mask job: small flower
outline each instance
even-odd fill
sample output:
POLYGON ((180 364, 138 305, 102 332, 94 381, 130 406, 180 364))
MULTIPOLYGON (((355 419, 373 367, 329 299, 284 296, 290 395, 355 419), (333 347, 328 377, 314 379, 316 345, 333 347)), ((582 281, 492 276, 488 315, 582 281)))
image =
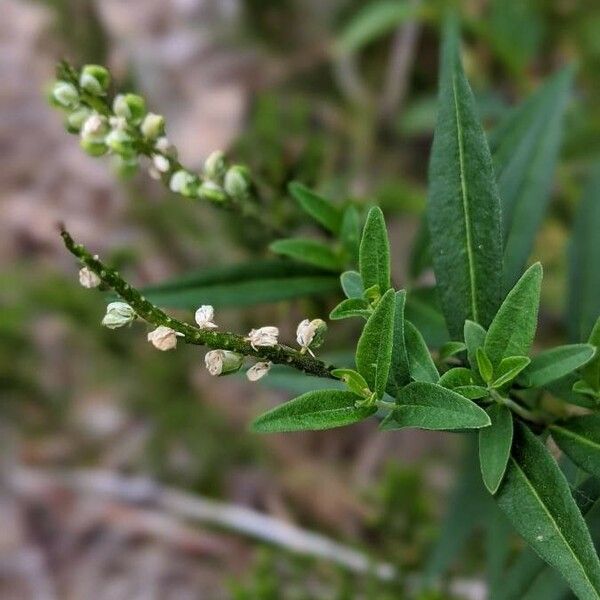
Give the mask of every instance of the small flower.
POLYGON ((160 173, 165 173, 169 171, 170 167, 170 161, 164 156, 160 154, 153 154, 152 157, 152 163, 154 168, 160 173))
POLYGON ((254 382, 259 380, 267 374, 272 366, 272 362, 259 362, 250 367, 246 372, 246 376, 249 381, 254 382))
POLYGON ((322 344, 327 327, 326 323, 320 319, 315 319, 311 321, 305 319, 299 323, 296 333, 297 338, 297 342, 301 348, 301 353, 305 353, 308 351, 313 357, 314 355, 310 347, 317 348, 322 344))
POLYGON ((267 347, 277 346, 278 342, 279 328, 272 326, 267 326, 257 329, 252 329, 249 333, 246 339, 256 351, 256 346, 267 347))
POLYGON ((57 81, 52 90, 52 97, 56 103, 65 108, 73 108, 79 103, 79 94, 76 87, 71 83, 63 81, 57 81))
POLYGON ((82 267, 79 272, 79 281, 82 286, 89 289, 98 287, 101 283, 101 279, 91 270, 87 267, 82 267))
POLYGON ((149 140, 154 140, 163 135, 165 127, 165 121, 164 116, 150 112, 149 112, 143 120, 140 126, 140 131, 145 138, 149 140))
POLYGON ((108 133, 108 123, 106 118, 98 114, 93 114, 87 118, 83 124, 81 130, 81 136, 83 140, 97 142, 103 141, 104 136, 108 133))
POLYGON ((123 155, 129 155, 133 154, 133 140, 129 134, 120 129, 113 129, 106 137, 104 141, 107 146, 115 153, 123 155))
POLYGON ((137 315, 133 309, 129 304, 122 302, 112 302, 107 305, 106 313, 102 321, 102 325, 110 329, 114 329, 122 327, 129 324, 135 320, 137 315))
POLYGON ((228 194, 235 199, 241 201, 247 197, 251 187, 251 182, 247 168, 241 165, 234 165, 226 171, 224 182, 224 188, 227 194, 228 194))
POLYGON ((168 327, 160 325, 154 330, 148 333, 147 337, 148 341, 152 343, 154 347, 162 351, 167 351, 176 348, 177 342, 177 338, 184 335, 168 327))
POLYGON ((213 306, 209 305, 203 305, 195 311, 195 320, 198 325, 199 329, 213 329, 219 327, 213 322, 214 316, 214 310, 213 306))
POLYGON ((120 94, 116 96, 113 102, 113 111, 117 117, 121 117, 128 121, 131 121, 135 123, 139 122, 144 116, 146 112, 145 100, 140 95, 129 93, 127 94, 120 94))
POLYGON ((162 136, 157 139, 154 145, 157 151, 170 156, 175 156, 176 152, 174 146, 170 142, 166 136, 162 136))
POLYGON ((214 376, 218 376, 236 372, 241 368, 244 359, 243 355, 231 351, 223 350, 211 350, 205 356, 205 365, 210 374, 214 376))
POLYGON ((227 199, 226 195, 222 188, 217 184, 211 181, 204 181, 200 186, 198 190, 198 195, 201 199, 213 202, 222 202, 227 199))
POLYGON ((169 184, 171 191, 182 194, 187 197, 192 197, 196 194, 198 186, 198 178, 191 173, 185 170, 177 170, 171 177, 169 184))
POLYGON ((216 183, 222 183, 226 172, 226 166, 224 154, 222 151, 213 151, 207 158, 204 164, 204 169, 206 177, 210 180, 216 183))
POLYGON ((105 67, 98 65, 87 65, 83 67, 80 76, 79 83, 82 88, 89 93, 95 95, 103 95, 106 91, 110 83, 110 75, 108 71, 105 67))

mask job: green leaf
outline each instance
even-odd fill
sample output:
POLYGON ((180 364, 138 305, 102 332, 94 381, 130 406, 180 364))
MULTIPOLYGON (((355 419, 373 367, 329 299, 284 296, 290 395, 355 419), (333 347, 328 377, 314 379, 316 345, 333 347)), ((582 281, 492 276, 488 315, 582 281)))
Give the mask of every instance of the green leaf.
POLYGON ((462 386, 454 387, 453 391, 471 400, 475 400, 485 398, 489 396, 489 391, 484 387, 477 385, 466 385, 462 386))
POLYGON ((474 384, 473 375, 469 369, 462 367, 455 367, 442 374, 437 383, 449 389, 453 389, 460 386, 468 386, 474 384))
POLYGON ((344 368, 335 369, 331 372, 333 376, 341 379, 354 394, 364 398, 370 396, 371 391, 367 382, 358 372, 352 369, 344 368))
POLYGON ((367 301, 359 298, 351 298, 341 301, 330 313, 329 318, 332 320, 339 320, 354 317, 361 317, 368 319, 372 312, 372 309, 367 301))
POLYGON ((457 19, 447 20, 444 30, 439 97, 439 111, 429 168, 429 194, 427 206, 427 220, 429 225, 434 269, 441 296, 442 307, 451 336, 457 339, 462 333, 465 320, 472 319, 487 328, 497 309, 501 298, 502 247, 500 202, 487 141, 478 118, 474 98, 460 63, 457 19))
POLYGON ((340 282, 343 290, 347 298, 362 298, 364 291, 362 279, 359 273, 355 271, 345 271, 340 276, 340 282))
POLYGON ((395 293, 395 303, 394 326, 392 354, 388 382, 386 389, 387 393, 395 397, 398 390, 406 385, 410 382, 410 369, 409 365, 405 339, 405 324, 404 311, 406 296, 406 292, 402 290, 395 293))
POLYGON ((439 347, 449 339, 449 336, 444 318, 441 312, 436 288, 417 288, 419 289, 408 290, 407 295, 405 309, 405 318, 411 321, 420 331, 430 347, 439 347))
POLYGON ((479 431, 479 453, 482 477, 486 487, 491 494, 495 494, 501 484, 508 463, 513 436, 513 421, 511 411, 504 405, 496 403, 486 410, 492 425, 479 431))
POLYGON ((428 227, 424 217, 421 222, 411 249, 408 268, 411 279, 416 280, 426 270, 431 267, 432 261, 430 245, 430 240, 428 227))
POLYGON ((343 214, 340 235, 340 239, 345 252, 348 263, 354 265, 358 264, 359 258, 360 234, 360 216, 357 210, 354 206, 350 205, 345 210, 343 214))
POLYGON ((359 260, 360 270, 365 290, 377 284, 382 295, 390 288, 390 249, 384 217, 382 211, 377 207, 373 207, 369 211, 361 239, 359 260))
POLYGON ((584 521, 572 497, 568 483, 554 460, 540 440, 523 425, 516 422, 512 451, 505 477, 496 495, 497 502, 517 531, 545 561, 558 570, 569 583, 576 595, 585 600, 600 599, 600 563, 584 521))
POLYGON ((340 261, 337 255, 326 245, 313 239, 291 238, 274 241, 270 244, 269 248, 274 252, 294 259, 309 264, 328 270, 336 272, 340 270, 340 261))
POLYGON ((340 210, 328 200, 319 195, 298 182, 291 182, 288 187, 290 194, 296 199, 303 210, 328 230, 337 235, 340 230, 342 219, 342 214, 340 210))
POLYGON ((514 380, 519 373, 529 365, 531 361, 529 357, 521 356, 515 356, 502 359, 497 371, 497 378, 492 382, 491 386, 497 389, 514 380))
POLYGON ((355 423, 363 420, 376 412, 376 407, 356 407, 354 403, 362 398, 348 391, 332 390, 319 390, 306 393, 259 416, 253 423, 251 427, 254 432, 263 433, 286 432, 306 430, 319 430, 335 428, 355 423))
POLYGON ((569 250, 569 279, 568 316, 569 328, 572 341, 582 341, 586 339, 600 313, 600 270, 598 266, 598 256, 600 256, 600 200, 600 163, 596 163, 578 208, 574 224, 569 250))
POLYGON ((554 424, 549 427, 553 438, 561 450, 576 464, 585 471, 600 478, 600 414, 574 417, 554 424))
POLYGON ((489 426, 490 420, 486 412, 474 403, 453 391, 435 384, 420 382, 413 382, 399 391, 397 399, 397 406, 384 420, 381 425, 381 429, 386 430, 400 429, 409 427, 432 430, 456 430, 477 429, 489 426))
POLYGON ((470 320, 466 320, 464 326, 464 337, 467 348, 467 354, 469 363, 472 369, 478 371, 477 356, 477 349, 483 347, 485 342, 486 331, 482 326, 475 322, 470 320))
POLYGON ((527 387, 540 387, 557 380, 577 369, 587 363, 594 356, 595 348, 588 344, 575 344, 560 346, 541 353, 532 359, 531 363, 523 372, 521 378, 524 383, 527 387))
POLYGON ((207 269, 158 284, 143 288, 143 293, 148 300, 165 308, 195 309, 202 304, 210 304, 216 307, 237 307, 276 302, 300 297, 320 296, 334 292, 340 286, 336 276, 310 266, 278 259, 257 261, 207 269))
POLYGON ((479 372, 482 378, 486 382, 490 382, 493 376, 493 368, 492 364, 487 355, 484 349, 480 347, 476 352, 476 358, 479 372))
POLYGON ((336 45, 338 52, 347 53, 355 52, 367 44, 384 35, 391 32, 401 23, 417 14, 416 7, 409 2, 394 0, 375 0, 365 5, 357 12, 340 33, 336 45))
POLYGON ((537 262, 527 270, 509 293, 500 307, 489 328, 485 341, 484 348, 493 366, 498 366, 503 358, 514 356, 528 356, 536 332, 542 278, 543 274, 541 265, 537 262))
POLYGON ((408 358, 409 370, 411 377, 417 381, 432 383, 436 383, 439 379, 439 373, 423 338, 417 328, 409 321, 405 319, 404 324, 406 350, 408 358))
POLYGON ((576 385, 579 379, 575 372, 546 385, 543 388, 555 397, 569 404, 586 408, 598 408, 595 399, 581 393, 576 385))
POLYGON ((440 348, 439 357, 440 361, 445 361, 449 358, 457 354, 466 350, 466 346, 463 342, 453 341, 449 341, 440 348))
POLYGON ((396 302, 394 290, 388 290, 383 296, 375 308, 364 327, 357 345, 356 354, 356 364, 358 372, 364 377, 370 388, 379 398, 383 396, 387 382, 392 358, 392 349, 394 333, 394 321, 396 302))
POLYGON ((582 377, 592 390, 600 391, 600 318, 598 318, 593 328, 589 338, 588 343, 594 347, 596 351, 594 358, 582 368, 581 373, 582 377))
POLYGON ((495 165, 502 206, 502 218, 505 239, 503 288, 506 292, 512 287, 522 271, 531 252, 535 238, 547 208, 551 193, 555 169, 562 136, 564 114, 573 79, 573 67, 567 67, 551 78, 533 95, 511 112, 490 137, 490 145, 495 165))

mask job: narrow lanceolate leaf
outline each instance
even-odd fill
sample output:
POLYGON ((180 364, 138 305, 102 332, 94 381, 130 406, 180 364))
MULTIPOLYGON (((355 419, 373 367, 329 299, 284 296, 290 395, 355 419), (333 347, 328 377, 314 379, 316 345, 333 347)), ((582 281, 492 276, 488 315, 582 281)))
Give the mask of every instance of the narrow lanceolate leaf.
POLYGON ((600 478, 600 414, 575 417, 554 424, 550 427, 553 438, 562 451, 576 464, 582 469, 600 478))
POLYGON ((454 356, 466 350, 466 344, 462 342, 453 341, 449 341, 441 347, 439 353, 439 357, 440 361, 445 361, 454 356))
POLYGON ((583 341, 587 339, 594 324, 600 313, 600 270, 598 266, 598 258, 600 254, 600 181, 600 164, 596 164, 578 208, 569 249, 569 283, 568 316, 569 329, 572 341, 583 341))
POLYGON ((382 211, 378 207, 374 207, 369 211, 360 243, 359 262, 360 270, 365 290, 378 284, 381 295, 390 288, 390 249, 384 217, 382 211))
POLYGON ((581 514, 572 496, 568 483, 554 460, 540 440, 523 425, 518 422, 515 426, 512 452, 504 479, 496 496, 499 505, 518 532, 542 558, 561 573, 577 596, 583 600, 600 599, 600 564, 589 533, 581 514))
POLYGON ((596 321, 596 322, 588 340, 588 343, 594 347, 596 351, 594 358, 589 362, 585 366, 581 371, 582 378, 589 388, 595 391, 600 391, 600 316, 596 321))
POLYGON ((463 72, 459 56, 459 42, 456 22, 452 20, 445 25, 441 65, 438 118, 429 166, 429 195, 427 207, 427 217, 430 233, 434 268, 441 295, 442 306, 451 336, 455 338, 461 337, 465 319, 471 319, 487 327, 499 306, 501 294, 502 258, 502 242, 500 202, 487 141, 478 118, 473 95, 463 72))
POLYGON ((341 242, 344 250, 346 262, 353 265, 358 264, 360 239, 361 235, 360 228, 360 216, 357 209, 351 205, 344 210, 339 236, 341 242))
POLYGON ((404 311, 406 296, 406 291, 402 290, 395 293, 395 303, 394 326, 392 354, 388 382, 386 389, 387 393, 395 397, 398 390, 410 382, 410 371, 405 339, 405 324, 404 311))
POLYGON ((281 255, 287 256, 301 262, 309 264, 328 270, 335 271, 339 271, 341 265, 338 257, 331 248, 322 243, 315 240, 298 238, 285 239, 278 240, 270 244, 270 249, 274 252, 281 255))
POLYGON ((537 263, 530 267, 514 286, 500 307, 490 326, 486 336, 484 348, 493 366, 498 366, 503 358, 511 356, 528 356, 536 332, 542 278, 543 274, 541 265, 537 263))
POLYGON ((531 387, 540 387, 557 380, 568 374, 589 362, 594 355, 595 351, 594 347, 588 344, 574 344, 570 345, 560 346, 541 353, 532 359, 531 363, 522 373, 521 378, 526 386, 531 387))
POLYGON ((416 327, 410 321, 406 320, 404 322, 405 340, 410 376, 417 381, 432 383, 436 383, 439 379, 439 374, 432 357, 422 336, 416 327))
POLYGON ((362 398, 348 391, 334 390, 319 390, 306 393, 259 416, 252 424, 252 430, 261 433, 286 432, 306 430, 321 430, 344 426, 361 421, 376 412, 376 407, 356 407, 354 403, 362 398))
POLYGON ((394 290, 388 290, 380 300, 364 327, 356 349, 356 364, 358 372, 364 377, 370 388, 379 398, 383 396, 387 382, 392 358, 392 349, 394 333, 394 320, 396 303, 394 290))
POLYGON ((341 211, 329 201, 303 185, 297 182, 291 182, 288 187, 290 193, 298 202, 304 211, 312 217, 324 227, 331 232, 336 234, 340 231, 342 216, 341 211))
POLYGON ((366 300, 359 298, 348 298, 339 303, 336 307, 334 307, 330 313, 329 318, 332 320, 339 320, 354 317, 361 317, 368 319, 372 311, 369 304, 366 300))
POLYGON ((397 406, 381 424, 381 428, 385 430, 399 429, 410 427, 433 430, 458 430, 477 429, 490 426, 490 419, 484 410, 471 401, 453 391, 435 384, 420 382, 413 382, 400 391, 397 398, 397 406))
POLYGON ((364 290, 362 279, 359 273, 355 271, 345 271, 340 276, 340 282, 343 290, 347 298, 362 298, 364 290))
POLYGON ((466 320, 464 326, 464 337, 467 348, 467 354, 469 363, 472 369, 476 371, 478 370, 477 357, 477 352, 478 348, 482 348, 484 346, 486 334, 486 330, 480 325, 470 320, 466 320))
POLYGON ((495 379, 491 385, 496 389, 500 388, 515 379, 519 373, 529 365, 531 361, 529 357, 521 356, 514 356, 512 357, 508 357, 503 359, 500 364, 495 375, 495 379))
POLYGON ((502 204, 502 217, 505 243, 504 258, 504 290, 508 291, 516 282, 531 252, 535 238, 548 205, 563 129, 563 118, 573 79, 573 67, 567 67, 551 78, 534 94, 512 112, 508 116, 490 136, 490 146, 493 157, 502 204))
POLYGON ((491 494, 495 494, 501 484, 509 458, 513 435, 513 421, 511 412, 506 406, 496 403, 486 410, 492 425, 479 431, 479 453, 482 477, 485 485, 491 494))

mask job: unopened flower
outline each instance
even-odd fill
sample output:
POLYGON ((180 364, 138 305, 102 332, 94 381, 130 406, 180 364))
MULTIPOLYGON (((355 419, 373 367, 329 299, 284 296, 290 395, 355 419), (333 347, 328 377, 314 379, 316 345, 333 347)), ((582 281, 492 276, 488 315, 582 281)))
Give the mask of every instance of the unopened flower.
POLYGON ((89 93, 95 95, 103 95, 106 91, 110 83, 110 75, 108 71, 105 67, 98 65, 86 65, 82 70, 80 76, 79 83, 82 88, 89 93))
POLYGON ((87 267, 82 267, 79 272, 79 281, 82 286, 86 288, 93 288, 97 287, 101 284, 101 280, 96 273, 95 273, 87 267))
POLYGON ((79 133, 85 122, 92 114, 89 108, 82 107, 75 110, 68 115, 66 123, 68 131, 72 133, 79 133))
POLYGON ((200 186, 198 190, 198 195, 201 199, 213 202, 221 202, 225 201, 227 197, 223 189, 217 184, 212 181, 204 181, 200 186))
POLYGON ((152 157, 152 163, 154 168, 160 173, 165 173, 169 171, 170 167, 170 161, 164 156, 160 154, 153 154, 152 157))
POLYGON ((108 120, 110 127, 114 130, 123 130, 123 131, 127 129, 127 121, 124 117, 118 116, 111 116, 108 120))
POLYGON ((269 347, 276 346, 278 343, 279 328, 272 326, 267 326, 257 329, 253 329, 250 331, 246 340, 250 342, 251 346, 256 350, 256 346, 265 347, 269 347))
POLYGON ((120 94, 116 96, 113 102, 113 111, 117 117, 121 117, 131 122, 138 123, 143 118, 146 112, 145 100, 140 95, 129 93, 127 94, 120 94))
POLYGON ((213 329, 219 327, 213 322, 214 316, 214 310, 213 306, 209 305, 202 305, 196 310, 195 315, 195 320, 198 325, 199 329, 213 329))
POLYGON ((176 348, 177 342, 177 338, 184 335, 166 326, 161 325, 154 330, 148 333, 147 337, 148 341, 152 343, 154 347, 162 351, 167 351, 176 348))
POLYGON ((165 126, 165 120, 163 116, 155 113, 149 112, 144 118, 140 126, 140 131, 145 138, 149 140, 154 140, 163 135, 165 126))
POLYGON ((102 141, 104 137, 108 132, 108 123, 106 118, 98 114, 93 114, 87 118, 83 124, 81 130, 81 136, 83 140, 90 141, 102 141))
POLYGON ((56 103, 65 108, 73 108, 79 103, 79 94, 76 87, 71 83, 64 81, 57 81, 52 90, 52 97, 56 103))
POLYGON ((327 328, 326 323, 320 319, 315 319, 311 321, 305 319, 299 323, 296 333, 297 338, 297 342, 301 348, 301 353, 309 352, 313 357, 314 355, 311 348, 317 348, 322 344, 327 328))
POLYGON ((246 372, 246 376, 249 381, 254 382, 259 380, 267 374, 272 366, 272 362, 259 362, 250 367, 246 372))
POLYGON ((224 188, 227 194, 237 200, 243 200, 247 197, 251 187, 251 180, 247 168, 241 165, 234 165, 226 171, 224 182, 224 188))
POLYGON ((231 351, 223 350, 210 350, 205 356, 205 364, 207 369, 211 375, 216 376, 237 372, 241 368, 244 359, 243 355, 231 351))
POLYGON ((114 329, 122 327, 131 323, 136 319, 136 314, 133 308, 129 304, 122 302, 112 302, 107 305, 106 313, 102 321, 102 325, 110 329, 114 329))
POLYGON ((133 140, 127 132, 121 129, 114 129, 105 137, 104 143, 115 153, 123 155, 131 155, 133 152, 133 140))
POLYGON ((226 171, 226 164, 224 154, 222 151, 213 151, 207 158, 204 164, 204 171, 207 178, 215 183, 222 184, 226 171))
POLYGON ((176 156, 176 150, 174 146, 170 142, 166 136, 162 136, 157 139, 154 145, 155 149, 162 154, 166 154, 170 156, 176 156))
POLYGON ((185 170, 177 170, 171 177, 169 184, 171 191, 182 194, 187 197, 194 197, 198 188, 198 178, 191 173, 185 170))

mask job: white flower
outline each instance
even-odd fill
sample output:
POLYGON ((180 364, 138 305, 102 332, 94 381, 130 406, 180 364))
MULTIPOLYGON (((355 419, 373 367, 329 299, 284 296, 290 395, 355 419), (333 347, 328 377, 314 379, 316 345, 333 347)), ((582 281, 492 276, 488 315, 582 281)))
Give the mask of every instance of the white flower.
POLYGON ((92 271, 87 267, 82 267, 79 272, 79 281, 82 286, 86 288, 93 288, 98 287, 101 283, 101 279, 92 271))
POLYGON ((249 333, 246 339, 256 351, 256 346, 269 347, 276 346, 278 342, 279 328, 272 326, 267 326, 257 329, 252 329, 249 333))
POLYGON ((214 376, 224 375, 238 371, 242 365, 244 357, 237 353, 230 351, 217 349, 219 350, 210 350, 205 356, 205 365, 210 374, 214 376))
POLYGON ((122 302, 112 302, 107 305, 106 313, 102 321, 102 325, 110 329, 115 329, 129 324, 135 320, 136 314, 132 307, 126 303, 122 302))
MULTIPOLYGON (((141 133, 146 139, 153 140, 160 136, 164 132, 165 120, 163 116, 150 112, 145 117, 140 126, 141 133)), ((163 139, 167 138, 160 138, 163 139)))
POLYGON ((154 347, 162 351, 170 350, 175 348, 177 344, 177 338, 184 335, 168 327, 161 325, 154 330, 148 333, 147 337, 148 341, 152 343, 154 347))
POLYGON ((305 319, 299 323, 296 333, 297 342, 301 348, 301 353, 305 353, 308 351, 313 357, 314 355, 310 347, 317 347, 321 345, 327 327, 324 321, 320 319, 315 319, 311 321, 305 319))
POLYGON ((175 148, 171 144, 167 137, 163 136, 157 139, 154 146, 155 146, 156 150, 164 154, 172 154, 175 148))
POLYGON ((246 372, 246 376, 249 381, 253 382, 257 381, 266 375, 269 371, 272 365, 272 362, 259 362, 250 367, 246 372))
POLYGON ((154 168, 160 173, 165 173, 169 171, 170 167, 170 161, 164 156, 160 154, 153 154, 152 157, 152 163, 154 168))
POLYGON ((86 119, 81 129, 81 137, 85 140, 97 140, 106 134, 108 130, 106 117, 105 118, 98 114, 94 114, 86 119))
POLYGON ((213 329, 219 327, 213 322, 214 316, 214 310, 213 306, 209 305, 203 305, 195 311, 195 320, 198 325, 199 329, 213 329))

